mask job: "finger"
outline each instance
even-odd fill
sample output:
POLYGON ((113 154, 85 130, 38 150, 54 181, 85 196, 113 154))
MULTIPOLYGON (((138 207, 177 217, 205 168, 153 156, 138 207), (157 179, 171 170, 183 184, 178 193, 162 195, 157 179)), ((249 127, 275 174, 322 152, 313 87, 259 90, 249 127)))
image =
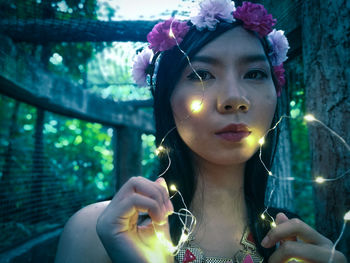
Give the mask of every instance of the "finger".
POLYGON ((162 202, 163 206, 164 206, 166 211, 170 211, 169 200, 169 196, 164 178, 158 178, 155 183, 143 177, 139 177, 138 180, 137 185, 135 185, 134 190, 142 194, 145 192, 143 191, 142 190, 142 186, 147 186, 151 188, 152 193, 148 193, 148 197, 154 198, 158 201, 162 202), (143 192, 139 192, 139 188, 141 191, 143 192), (157 190, 158 194, 155 194, 157 190))
POLYGON ((162 177, 158 177, 156 181, 154 181, 160 184, 160 185, 164 187, 167 193, 168 196, 169 194, 169 193, 167 185, 165 179, 162 177))
MULTIPOLYGON (((290 241, 286 241, 271 255, 268 261, 269 263, 273 263, 288 262, 292 260, 306 262, 328 263, 328 261, 331 255, 331 249, 326 247, 318 246, 313 244, 309 244, 298 242, 290 241)), ((334 262, 343 262, 341 261, 335 261, 340 259, 338 251, 335 255, 334 262)))
POLYGON ((168 190, 164 178, 160 177, 155 181, 155 185, 158 190, 162 196, 165 206, 167 206, 169 197, 168 190))
POLYGON ((167 209, 169 212, 169 214, 172 214, 174 210, 172 203, 169 197, 169 193, 167 185, 165 179, 163 177, 159 177, 156 181, 157 182, 166 190, 166 205, 167 209))
MULTIPOLYGON (((130 225, 130 218, 134 216, 140 212, 147 212, 151 218, 152 221, 157 224, 165 224, 167 221, 167 214, 159 204, 158 202, 151 198, 135 193, 133 193, 127 198, 121 201, 116 209, 111 209, 110 218, 114 218, 115 224, 120 226, 119 232, 127 231, 133 227, 135 227, 130 225)), ((132 223, 136 224, 136 220, 132 223)))
POLYGON ((160 245, 170 245, 171 247, 171 240, 169 227, 168 220, 167 220, 165 224, 161 225, 155 224, 153 224, 150 222, 146 225, 138 227, 138 231, 142 232, 143 234, 138 236, 145 244, 149 244, 149 242, 153 242, 149 245, 154 245, 154 240, 147 238, 149 239, 145 239, 142 237, 153 236, 159 241, 163 244, 160 245))
POLYGON ((289 220, 287 216, 283 213, 278 213, 276 216, 276 217, 275 221, 277 225, 278 225, 289 220))
MULTIPOLYGON (((283 213, 278 213, 276 216, 276 217, 275 221, 277 225, 281 224, 288 221, 290 219, 283 213)), ((280 241, 282 243, 287 240, 293 241, 297 241, 297 238, 295 237, 288 237, 290 238, 286 238, 280 241)))
POLYGON ((285 239, 293 237, 297 237, 307 243, 330 247, 332 246, 332 242, 328 239, 323 236, 315 230, 302 221, 296 218, 293 218, 278 225, 270 230, 262 241, 261 245, 266 248, 269 248, 273 246, 278 242, 285 239))
MULTIPOLYGON (((116 198, 119 200, 127 198, 130 194, 137 193, 148 197, 152 199, 153 199, 159 203, 159 205, 163 207, 164 211, 167 211, 166 205, 167 203, 167 195, 166 191, 163 187, 158 184, 147 179, 142 177, 133 177, 128 180, 128 182, 120 189, 120 193, 118 193, 116 198)), ((119 201, 115 203, 112 199, 112 203, 118 206, 119 201)))

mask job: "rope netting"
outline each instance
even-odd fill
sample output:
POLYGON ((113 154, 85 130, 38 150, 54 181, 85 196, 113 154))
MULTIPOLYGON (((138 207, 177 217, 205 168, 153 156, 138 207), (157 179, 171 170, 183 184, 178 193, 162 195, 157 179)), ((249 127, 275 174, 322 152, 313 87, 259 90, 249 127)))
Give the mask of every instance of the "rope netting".
POLYGON ((113 153, 111 143, 112 129, 99 124, 80 121, 44 111, 1 95, 0 100, 1 115, 0 122, 0 229, 0 253, 40 234, 62 226, 73 213, 82 207, 90 203, 110 198, 114 194, 113 161, 113 153))
POLYGON ((84 42, 88 41, 92 42, 113 41, 146 41, 146 35, 152 28, 157 21, 142 21, 142 17, 139 21, 111 21, 111 17, 115 11, 105 3, 94 0, 68 1, 47 0, 49 1, 29 0, 31 1, 16 0, 18 1, 6 1, 0 2, 0 33, 8 36, 15 41, 22 41, 34 43, 61 42, 84 42), (102 7, 104 3, 107 7, 102 7))

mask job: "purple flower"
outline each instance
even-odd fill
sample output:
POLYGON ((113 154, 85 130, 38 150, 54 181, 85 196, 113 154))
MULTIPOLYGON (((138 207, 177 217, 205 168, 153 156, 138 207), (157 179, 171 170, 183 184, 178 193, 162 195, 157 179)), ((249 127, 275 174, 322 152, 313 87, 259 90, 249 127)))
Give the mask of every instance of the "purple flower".
POLYGON ((215 30, 217 23, 221 20, 226 22, 231 23, 235 21, 233 14, 235 7, 234 2, 230 0, 203 0, 199 5, 197 9, 191 15, 190 21, 196 26, 197 30, 201 31, 206 28, 210 30, 215 30))
POLYGON ((135 57, 134 63, 132 68, 132 72, 133 80, 134 78, 136 84, 140 86, 147 86, 146 76, 147 76, 146 70, 152 60, 153 54, 152 50, 148 48, 145 48, 145 49, 135 57))
POLYGON ((267 37, 272 47, 272 50, 269 54, 270 59, 272 64, 272 66, 277 66, 281 64, 288 59, 287 54, 289 48, 289 44, 287 39, 284 34, 284 31, 280 30, 276 31, 275 28, 267 37))
POLYGON ((164 51, 170 49, 176 45, 175 37, 179 45, 190 28, 187 24, 187 22, 183 22, 176 20, 173 21, 173 17, 163 22, 161 22, 155 25, 152 30, 147 36, 147 39, 150 44, 149 47, 155 53, 159 51, 164 51), (174 37, 169 34, 170 30, 170 26, 174 37))
POLYGON ((271 14, 268 14, 264 6, 260 4, 256 4, 248 2, 243 2, 242 6, 237 8, 233 14, 236 19, 243 21, 243 27, 249 30, 254 31, 258 33, 260 37, 264 37, 272 31, 272 27, 276 24, 276 19, 273 19, 271 14))
POLYGON ((276 77, 278 83, 278 87, 276 87, 277 96, 280 96, 282 88, 285 84, 285 78, 284 73, 286 72, 284 71, 283 63, 278 66, 275 66, 273 67, 274 73, 276 77))

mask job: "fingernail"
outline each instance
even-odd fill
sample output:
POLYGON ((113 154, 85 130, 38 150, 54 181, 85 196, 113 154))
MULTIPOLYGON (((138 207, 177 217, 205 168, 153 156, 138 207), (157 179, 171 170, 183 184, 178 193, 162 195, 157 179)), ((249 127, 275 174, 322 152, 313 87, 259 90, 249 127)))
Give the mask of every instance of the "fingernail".
POLYGON ((163 177, 159 177, 156 181, 160 183, 163 187, 164 186, 168 193, 169 194, 168 188, 165 180, 163 177))
POLYGON ((268 236, 264 236, 266 237, 262 240, 261 244, 263 247, 267 247, 267 246, 269 242, 269 237, 268 236))
POLYGON ((164 183, 165 181, 166 180, 162 177, 159 177, 155 180, 160 183, 164 183))
POLYGON ((167 207, 163 204, 162 207, 162 211, 164 215, 167 215, 168 211, 167 207))
POLYGON ((168 207, 167 214, 168 216, 172 214, 173 214, 174 210, 173 206, 170 200, 170 198, 167 203, 167 209, 168 207))
POLYGON ((156 182, 161 183, 161 182, 163 178, 162 177, 158 177, 155 181, 156 182))

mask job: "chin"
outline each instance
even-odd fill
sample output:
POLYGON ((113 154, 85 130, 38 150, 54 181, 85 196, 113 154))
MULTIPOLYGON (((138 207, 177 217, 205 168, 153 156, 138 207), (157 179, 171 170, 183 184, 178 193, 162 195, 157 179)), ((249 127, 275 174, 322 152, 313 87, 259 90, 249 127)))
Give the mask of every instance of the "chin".
POLYGON ((215 165, 229 166, 234 165, 238 165, 246 163, 254 154, 255 152, 248 153, 230 152, 228 153, 224 152, 220 153, 213 151, 212 154, 204 154, 196 153, 196 158, 197 158, 201 161, 205 161, 215 165))

